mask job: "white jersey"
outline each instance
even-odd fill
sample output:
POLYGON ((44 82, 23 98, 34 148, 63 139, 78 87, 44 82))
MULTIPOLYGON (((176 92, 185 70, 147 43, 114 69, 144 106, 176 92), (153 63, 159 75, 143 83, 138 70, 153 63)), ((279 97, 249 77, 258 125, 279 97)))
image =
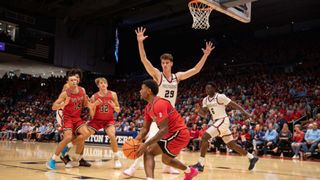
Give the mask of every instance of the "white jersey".
POLYGON ((226 110, 226 105, 228 105, 230 103, 231 99, 230 99, 223 94, 216 93, 213 97, 210 97, 208 96, 203 99, 202 107, 207 108, 210 112, 212 116, 213 120, 217 120, 218 119, 227 117, 226 110))
POLYGON ((161 77, 159 87, 159 91, 157 95, 158 96, 167 100, 170 101, 171 104, 174 108, 175 106, 178 90, 178 82, 177 78, 175 74, 171 74, 171 81, 167 80, 165 76, 161 72, 161 77))

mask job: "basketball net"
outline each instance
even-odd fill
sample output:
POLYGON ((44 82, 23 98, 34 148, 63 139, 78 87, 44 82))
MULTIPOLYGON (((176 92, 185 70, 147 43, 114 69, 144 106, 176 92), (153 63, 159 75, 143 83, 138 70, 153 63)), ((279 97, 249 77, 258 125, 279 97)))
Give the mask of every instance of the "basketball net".
POLYGON ((210 26, 209 21, 209 17, 213 9, 212 7, 202 3, 197 0, 193 0, 189 2, 188 6, 191 14, 193 18, 193 21, 192 28, 197 29, 208 29, 210 26))

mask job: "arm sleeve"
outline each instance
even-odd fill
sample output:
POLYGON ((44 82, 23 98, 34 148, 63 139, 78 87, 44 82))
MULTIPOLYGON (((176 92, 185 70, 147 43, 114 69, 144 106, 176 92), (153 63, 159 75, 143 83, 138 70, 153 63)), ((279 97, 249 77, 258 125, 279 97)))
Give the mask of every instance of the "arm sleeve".
POLYGON ((231 101, 230 97, 229 99, 225 94, 219 94, 217 97, 217 102, 224 105, 228 105, 231 101))

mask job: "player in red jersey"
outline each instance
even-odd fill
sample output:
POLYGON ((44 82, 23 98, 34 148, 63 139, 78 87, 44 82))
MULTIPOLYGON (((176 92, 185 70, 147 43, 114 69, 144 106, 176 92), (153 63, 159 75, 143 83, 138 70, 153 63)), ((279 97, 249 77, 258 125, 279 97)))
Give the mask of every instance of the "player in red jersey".
POLYGON ((64 132, 64 136, 63 140, 59 143, 55 153, 52 157, 46 164, 49 169, 56 169, 56 160, 58 160, 61 152, 64 147, 71 141, 73 137, 73 133, 78 134, 74 141, 75 141, 77 145, 76 154, 76 159, 77 161, 81 159, 81 152, 83 148, 85 139, 86 139, 91 135, 84 121, 80 118, 81 110, 85 106, 92 108, 92 103, 91 105, 86 97, 86 93, 84 89, 78 86, 79 81, 76 75, 76 70, 72 70, 68 72, 67 76, 69 87, 69 89, 67 89, 60 94, 58 99, 54 103, 52 107, 53 110, 63 109, 64 120, 63 127, 64 132))
MULTIPOLYGON (((74 166, 73 165, 70 158, 68 154, 68 151, 73 147, 73 143, 77 143, 76 142, 70 142, 62 151, 60 157, 60 158, 64 163, 66 168, 70 168, 74 166)), ((58 130, 63 131, 63 113, 63 109, 60 109, 56 111, 56 119, 61 128, 58 130)), ((82 73, 80 69, 73 69, 74 72, 79 84, 82 76, 82 73)), ((90 163, 83 158, 81 158, 79 162, 79 166, 90 167, 91 165, 90 163)), ((69 82, 66 82, 63 87, 62 92, 66 91, 70 87, 68 83, 69 82)), ((83 155, 83 151, 79 154, 83 155)), ((74 141, 75 137, 73 137, 73 141, 74 141)), ((81 86, 78 87, 82 88, 81 86)))
POLYGON ((96 84, 99 89, 99 91, 93 95, 92 94, 91 101, 94 102, 98 101, 100 102, 90 110, 90 115, 92 118, 88 124, 88 128, 91 135, 95 134, 98 130, 103 128, 107 134, 111 142, 111 147, 114 154, 114 167, 118 169, 122 166, 120 160, 119 162, 119 157, 118 146, 115 134, 115 128, 114 126, 115 122, 114 115, 114 111, 118 113, 120 112, 120 107, 117 96, 116 92, 107 89, 108 85, 107 78, 100 77, 95 79, 96 84))
POLYGON ((149 140, 144 143, 142 143, 137 151, 137 155, 140 156, 144 154, 144 166, 146 175, 148 180, 152 180, 154 178, 154 174, 155 162, 154 157, 158 155, 162 154, 162 162, 167 165, 185 171, 185 179, 187 180, 191 179, 198 174, 197 168, 188 167, 181 162, 175 158, 180 152, 184 148, 186 147, 190 139, 188 130, 184 122, 184 120, 171 104, 168 100, 156 96, 159 89, 157 83, 153 80, 145 80, 142 84, 140 92, 141 97, 148 102, 147 106, 145 107, 144 114, 145 112, 144 119, 145 118, 142 130, 140 132, 136 138, 137 140, 142 141, 150 130, 150 126, 153 120, 159 128, 159 130, 156 135, 149 140))

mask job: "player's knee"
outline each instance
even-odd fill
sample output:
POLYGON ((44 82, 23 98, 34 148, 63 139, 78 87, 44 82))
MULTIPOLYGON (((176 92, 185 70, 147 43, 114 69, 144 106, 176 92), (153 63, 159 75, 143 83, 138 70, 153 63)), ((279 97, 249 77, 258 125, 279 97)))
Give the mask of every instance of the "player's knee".
POLYGON ((70 142, 72 141, 72 134, 65 134, 64 136, 64 140, 70 142))
POLYGON ((201 139, 203 143, 204 142, 208 142, 211 137, 208 133, 204 133, 201 139))

